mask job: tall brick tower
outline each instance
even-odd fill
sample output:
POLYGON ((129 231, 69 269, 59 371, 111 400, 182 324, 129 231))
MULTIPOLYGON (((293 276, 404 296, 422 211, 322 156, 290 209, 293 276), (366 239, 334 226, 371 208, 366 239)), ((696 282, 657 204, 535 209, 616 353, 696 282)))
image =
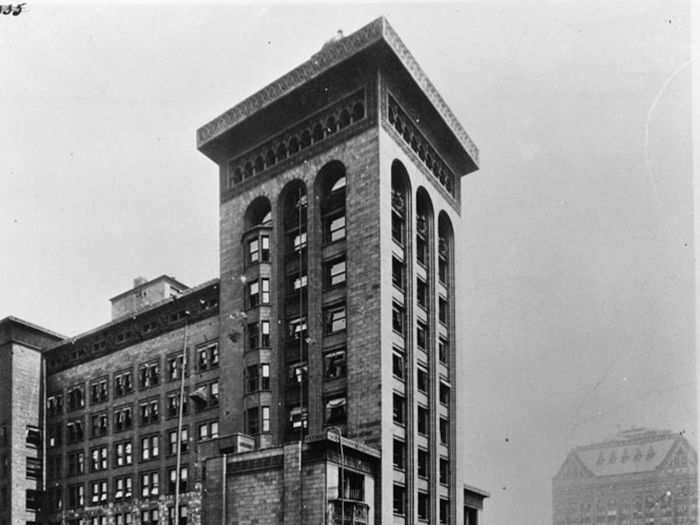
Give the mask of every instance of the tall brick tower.
MULTIPOLYGON (((198 149, 218 165, 220 181, 221 360, 222 434, 245 433, 256 437, 259 449, 307 440, 331 430, 378 454, 378 474, 374 483, 374 523, 466 523, 462 477, 457 465, 456 408, 458 335, 456 319, 455 271, 462 263, 455 258, 455 232, 460 231, 461 177, 478 169, 477 148, 388 22, 381 17, 351 35, 330 40, 312 58, 197 130, 198 149)), ((470 500, 485 496, 470 489, 470 500)))
POLYGON ((42 440, 43 410, 42 353, 46 347, 59 341, 64 337, 16 317, 7 317, 0 320, 0 521, 1 525, 36 522, 40 508, 44 479, 42 472, 42 464, 45 453, 42 440))

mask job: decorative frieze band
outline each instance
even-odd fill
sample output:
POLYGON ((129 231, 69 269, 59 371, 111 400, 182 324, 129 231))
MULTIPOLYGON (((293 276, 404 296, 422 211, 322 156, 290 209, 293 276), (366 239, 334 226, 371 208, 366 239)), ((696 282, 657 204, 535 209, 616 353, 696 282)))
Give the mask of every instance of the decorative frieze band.
POLYGON ((409 148, 414 151, 420 160, 437 181, 452 197, 456 199, 455 192, 455 176, 440 157, 421 132, 416 124, 398 104, 392 96, 388 94, 388 121, 402 138, 409 148))
POLYGON ((324 141, 341 131, 355 126, 367 118, 367 105, 365 97, 365 89, 361 90, 322 110, 300 123, 275 136, 263 144, 229 162, 225 187, 228 191, 250 178, 261 174, 282 162, 293 158, 309 147, 324 141))

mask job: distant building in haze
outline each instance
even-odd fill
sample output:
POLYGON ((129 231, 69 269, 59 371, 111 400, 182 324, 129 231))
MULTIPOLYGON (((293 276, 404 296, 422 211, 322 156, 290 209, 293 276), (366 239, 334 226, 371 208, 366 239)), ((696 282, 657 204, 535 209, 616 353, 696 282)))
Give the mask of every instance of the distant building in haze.
POLYGON ((620 433, 611 440, 574 448, 569 454, 553 480, 552 491, 553 513, 553 525, 615 524, 620 525, 697 525, 697 454, 687 440, 677 433, 644 429, 631 429, 620 433))

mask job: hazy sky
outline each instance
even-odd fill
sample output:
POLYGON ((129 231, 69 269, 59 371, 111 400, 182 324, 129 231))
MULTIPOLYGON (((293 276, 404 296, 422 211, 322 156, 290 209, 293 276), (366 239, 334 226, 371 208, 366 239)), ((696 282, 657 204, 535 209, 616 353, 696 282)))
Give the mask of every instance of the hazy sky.
POLYGON ((516 0, 451 4, 230 7, 215 4, 65 5, 30 2, 21 17, 0 17, 0 178, 0 317, 13 314, 71 336, 110 319, 108 298, 127 289, 135 276, 173 275, 191 286, 218 275, 217 168, 195 149, 195 129, 308 58, 340 28, 348 34, 381 14, 387 17, 481 149, 482 166, 462 182, 464 228, 458 233, 464 272, 460 277, 463 370, 460 402, 467 482, 489 490, 484 525, 512 522, 545 525, 551 522, 551 479, 570 448, 636 425, 683 430, 696 441, 690 97, 689 2, 662 0, 532 2, 516 0))

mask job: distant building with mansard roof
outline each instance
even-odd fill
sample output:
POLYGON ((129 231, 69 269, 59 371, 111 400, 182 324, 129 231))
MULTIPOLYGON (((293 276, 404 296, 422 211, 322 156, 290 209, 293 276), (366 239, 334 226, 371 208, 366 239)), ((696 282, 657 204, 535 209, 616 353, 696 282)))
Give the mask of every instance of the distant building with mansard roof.
POLYGON ((684 436, 674 432, 636 428, 621 432, 611 439, 598 443, 577 447, 571 450, 552 482, 553 525, 617 524, 622 525, 697 525, 697 454, 684 436))

